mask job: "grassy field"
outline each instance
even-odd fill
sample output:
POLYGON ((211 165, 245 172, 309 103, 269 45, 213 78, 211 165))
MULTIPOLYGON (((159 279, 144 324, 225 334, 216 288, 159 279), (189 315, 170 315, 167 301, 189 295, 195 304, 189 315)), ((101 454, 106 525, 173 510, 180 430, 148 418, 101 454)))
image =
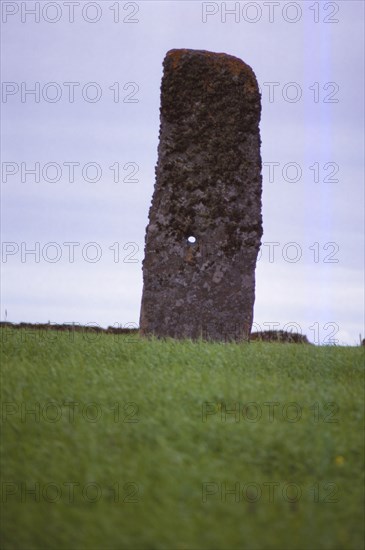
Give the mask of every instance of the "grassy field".
POLYGON ((363 508, 364 349, 359 347, 322 347, 279 343, 223 344, 146 340, 134 336, 2 329, 2 504, 1 549, 63 549, 234 550, 279 550, 362 549, 364 537, 363 508))

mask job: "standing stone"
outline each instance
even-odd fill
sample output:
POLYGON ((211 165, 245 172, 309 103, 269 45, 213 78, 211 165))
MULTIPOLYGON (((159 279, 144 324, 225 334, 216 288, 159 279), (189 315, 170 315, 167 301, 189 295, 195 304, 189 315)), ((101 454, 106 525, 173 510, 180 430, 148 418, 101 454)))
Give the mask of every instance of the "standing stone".
POLYGON ((239 59, 229 55, 198 50, 176 49, 168 52, 164 61, 164 71, 161 88, 160 129, 156 180, 146 233, 143 278, 144 283, 140 319, 141 334, 163 337, 221 340, 240 340, 248 338, 252 327, 255 292, 255 269, 262 233, 261 199, 262 187, 259 124, 261 111, 260 94, 255 76, 251 68, 239 59))

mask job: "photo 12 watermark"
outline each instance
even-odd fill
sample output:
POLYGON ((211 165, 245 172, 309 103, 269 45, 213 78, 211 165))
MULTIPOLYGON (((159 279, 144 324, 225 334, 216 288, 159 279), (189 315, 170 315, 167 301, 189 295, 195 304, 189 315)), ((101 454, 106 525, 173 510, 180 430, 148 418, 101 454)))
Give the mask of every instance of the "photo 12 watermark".
MULTIPOLYGON (((92 344, 96 344, 106 335, 112 337, 114 341, 120 345, 131 344, 141 344, 142 340, 139 336, 139 324, 135 321, 122 323, 118 321, 104 329, 95 321, 83 324, 69 321, 62 324, 54 322, 42 323, 26 323, 14 324, 3 320, 0 324, 1 332, 1 341, 4 343, 16 338, 21 344, 31 341, 40 341, 50 343, 61 340, 76 344, 80 339, 92 344)), ((339 345, 339 339, 334 337, 340 332, 340 326, 336 321, 322 322, 315 321, 305 326, 295 321, 289 321, 283 324, 278 321, 253 322, 250 337, 243 335, 243 327, 229 326, 212 321, 201 325, 200 338, 208 341, 213 328, 218 328, 223 335, 226 342, 231 342, 230 331, 235 334, 242 333, 243 340, 238 340, 246 343, 260 341, 306 344, 312 344, 326 346, 339 345), (305 334, 309 331, 311 335, 310 342, 305 334)))
POLYGON ((201 498, 203 505, 209 502, 236 503, 257 503, 274 504, 278 502, 284 502, 292 504, 303 500, 307 502, 322 503, 329 503, 334 504, 340 502, 340 488, 335 482, 327 481, 310 485, 303 485, 295 482, 279 481, 272 481, 268 480, 261 483, 250 481, 246 482, 238 481, 232 483, 212 481, 207 481, 202 483, 201 492, 201 498))
POLYGON ((126 2, 118 0, 110 1, 48 1, 28 1, 5 1, 1 2, 1 16, 3 24, 10 24, 16 22, 20 22, 24 24, 44 23, 53 25, 59 23, 75 23, 84 22, 88 24, 94 24, 105 21, 120 24, 138 24, 140 21, 140 12, 141 4, 137 2, 131 1, 126 2))
POLYGON ((331 24, 338 24, 340 21, 339 14, 341 5, 337 2, 312 2, 308 1, 304 2, 287 1, 242 1, 238 2, 231 1, 227 2, 201 2, 201 22, 207 24, 214 22, 243 24, 278 23, 297 24, 304 21, 307 22, 331 24))
POLYGON ((136 82, 116 82, 107 85, 92 81, 84 83, 75 81, 61 82, 57 82, 53 81, 44 83, 37 81, 27 82, 3 81, 1 88, 1 101, 6 104, 23 103, 40 104, 38 103, 56 104, 60 102, 72 104, 76 103, 85 102, 89 104, 93 104, 105 101, 117 103, 132 104, 139 103, 140 99, 139 97, 140 87, 136 82))
POLYGON ((33 481, 25 481, 17 482, 9 480, 1 482, 2 504, 9 503, 54 503, 75 504, 84 503, 95 504, 99 502, 103 502, 115 504, 136 504, 141 502, 143 490, 142 486, 134 481, 127 481, 122 483, 115 481, 109 484, 101 483, 94 481, 83 483, 73 480, 61 482, 52 480, 47 482, 33 481))
POLYGON ((73 160, 69 161, 57 162, 53 161, 45 162, 36 161, 31 163, 23 161, 18 162, 10 161, 5 161, 1 163, 1 180, 3 184, 22 183, 26 184, 37 183, 49 183, 49 184, 62 182, 68 184, 81 182, 92 183, 111 181, 114 183, 135 184, 140 182, 138 175, 140 168, 139 164, 134 161, 121 162, 117 161, 113 161, 106 166, 99 162, 92 161, 85 163, 73 160))
MULTIPOLYGON (((62 324, 50 321, 47 323, 25 323, 15 324, 5 321, 0 323, 1 342, 4 343, 17 339, 20 344, 38 341, 51 344, 61 340, 68 343, 77 344, 80 340, 92 345, 98 344, 103 336, 107 335, 116 343, 120 345, 139 344, 141 341, 138 335, 138 323, 134 321, 122 323, 118 322, 105 328, 101 327, 97 322, 91 322, 83 324, 76 322, 66 322, 62 324)), ((15 412, 20 410, 15 408, 15 412)), ((118 406, 117 403, 112 406, 118 406)))
MULTIPOLYGON (((76 262, 97 263, 103 260, 110 260, 116 263, 136 264, 141 263, 144 246, 133 241, 108 243, 100 243, 93 241, 83 243, 76 241, 57 242, 53 241, 42 243, 38 241, 30 242, 3 241, 1 245, 1 262, 19 261, 23 263, 56 263, 63 261, 72 264, 76 262)), ((289 264, 310 263, 338 264, 340 260, 340 247, 338 243, 333 241, 323 242, 314 242, 308 245, 304 245, 294 241, 283 242, 277 241, 263 241, 258 253, 257 262, 280 263, 284 262, 289 264)), ((196 260, 207 262, 212 261, 222 253, 217 248, 217 241, 210 241, 206 239, 201 243, 198 238, 191 242, 187 239, 186 245, 196 248, 196 260)), ((175 254, 172 260, 178 264, 185 261, 184 246, 181 246, 181 255, 175 254)), ((236 254, 236 260, 240 254, 245 254, 244 248, 236 254)), ((184 238, 181 244, 185 244, 184 238)))
POLYGON ((307 406, 297 402, 282 402, 274 401, 260 402, 252 401, 245 403, 237 402, 204 402, 201 407, 202 413, 202 422, 239 423, 245 422, 252 423, 264 422, 269 423, 281 422, 296 423, 302 421, 311 421, 314 423, 334 423, 338 424, 340 422, 339 413, 340 409, 338 404, 334 402, 328 402, 322 403, 316 402, 307 406))
POLYGON ((74 401, 65 401, 61 402, 57 401, 36 402, 16 401, 4 401, 2 404, 2 422, 19 422, 23 424, 28 423, 49 423, 53 424, 61 422, 72 424, 76 422, 96 423, 100 421, 108 421, 112 420, 113 423, 138 423, 141 421, 139 405, 135 402, 131 401, 126 403, 115 402, 109 405, 105 405, 104 403, 92 402, 83 403, 74 401))
POLYGON ((265 183, 276 183, 280 182, 293 183, 304 182, 305 184, 312 183, 337 184, 340 180, 338 176, 340 169, 339 164, 333 161, 325 162, 321 162, 315 161, 306 165, 300 163, 295 161, 291 161, 283 163, 276 161, 268 161, 264 160, 262 165, 263 167, 263 179, 265 183))
MULTIPOLYGON (((1 162, 1 179, 2 183, 10 184, 19 182, 28 184, 35 183, 76 183, 82 181, 89 183, 95 183, 112 178, 113 183, 139 183, 140 165, 134 160, 124 161, 111 161, 107 165, 96 161, 82 162, 75 160, 56 161, 52 160, 44 162, 36 161, 12 161, 1 162)), ((339 176, 340 168, 339 164, 333 161, 323 162, 314 161, 305 165, 296 161, 281 162, 263 160, 263 179, 265 183, 313 183, 336 184, 340 182, 339 176)))
POLYGON ((295 104, 301 101, 328 104, 338 104, 340 101, 340 87, 338 83, 333 81, 325 82, 314 82, 305 84, 293 81, 285 82, 271 81, 265 81, 259 86, 262 102, 271 104, 279 102, 283 102, 295 104))

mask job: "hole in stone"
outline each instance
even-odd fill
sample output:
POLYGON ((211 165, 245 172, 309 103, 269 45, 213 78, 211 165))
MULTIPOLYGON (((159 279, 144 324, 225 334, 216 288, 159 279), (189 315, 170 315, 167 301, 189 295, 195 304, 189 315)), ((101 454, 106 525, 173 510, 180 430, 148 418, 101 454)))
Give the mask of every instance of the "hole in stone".
POLYGON ((187 240, 189 244, 195 244, 196 242, 196 237, 195 237, 191 235, 192 236, 189 236, 187 240))

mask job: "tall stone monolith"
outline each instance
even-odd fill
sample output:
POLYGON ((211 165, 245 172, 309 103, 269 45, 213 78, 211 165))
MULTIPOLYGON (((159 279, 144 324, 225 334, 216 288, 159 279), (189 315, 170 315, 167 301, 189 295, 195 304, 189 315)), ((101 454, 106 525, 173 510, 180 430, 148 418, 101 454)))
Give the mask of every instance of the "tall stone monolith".
POLYGON ((255 269, 262 233, 261 197, 262 189, 259 125, 261 110, 260 94, 255 76, 251 68, 239 59, 229 55, 198 50, 176 49, 168 52, 165 58, 161 90, 160 131, 155 185, 146 233, 143 267, 143 292, 140 319, 140 330, 143 335, 180 338, 200 338, 225 341, 246 339, 251 331, 255 293, 255 269))

